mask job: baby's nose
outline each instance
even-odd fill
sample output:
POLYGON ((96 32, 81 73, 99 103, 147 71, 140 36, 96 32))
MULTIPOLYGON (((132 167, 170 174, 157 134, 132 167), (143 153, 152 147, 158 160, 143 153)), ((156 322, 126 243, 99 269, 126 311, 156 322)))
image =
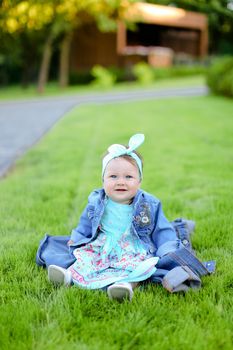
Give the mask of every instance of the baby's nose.
POLYGON ((117 185, 121 185, 125 183, 125 179, 123 178, 118 178, 117 185))

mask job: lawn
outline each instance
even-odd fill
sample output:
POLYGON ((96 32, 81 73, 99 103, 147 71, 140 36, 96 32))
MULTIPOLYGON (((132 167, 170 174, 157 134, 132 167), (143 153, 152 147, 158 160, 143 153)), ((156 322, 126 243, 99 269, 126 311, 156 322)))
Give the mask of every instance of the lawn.
POLYGON ((232 101, 220 97, 207 96, 197 97, 103 105, 89 105, 76 108, 64 118, 31 150, 20 160, 7 176, 0 181, 0 232, 1 236, 0 257, 0 349, 66 350, 107 349, 212 350, 219 349, 230 350, 233 346, 233 256, 232 183, 233 160, 232 156, 233 106, 232 101), (185 294, 170 294, 159 285, 150 285, 144 290, 137 290, 132 303, 119 303, 109 300, 104 292, 83 290, 76 288, 56 288, 47 281, 46 271, 36 266, 35 257, 38 244, 45 232, 56 235, 69 233, 76 224, 91 190, 101 186, 101 157, 110 143, 125 143, 135 132, 143 132, 147 138, 140 149, 145 160, 143 188, 161 199, 166 216, 171 220, 183 216, 196 221, 196 231, 193 237, 193 245, 200 260, 214 259, 217 263, 217 269, 214 275, 203 278, 202 288, 198 291, 191 291, 185 294))
MULTIPOLYGON (((14 85, 5 87, 0 87, 0 101, 15 99, 25 99, 41 97, 48 96, 59 96, 91 93, 100 91, 100 87, 93 84, 83 85, 77 85, 69 86, 64 89, 59 88, 58 84, 54 82, 49 82, 47 85, 43 94, 39 94, 36 89, 36 85, 31 85, 26 88, 22 88, 22 87, 18 85, 14 85)), ((152 83, 145 86, 143 88, 154 89, 158 89, 170 87, 197 86, 201 86, 205 84, 205 75, 196 75, 194 76, 176 77, 165 79, 159 79, 152 83)), ((122 83, 118 83, 112 87, 106 88, 101 87, 101 91, 126 91, 140 88, 140 84, 137 82, 126 82, 122 83)))

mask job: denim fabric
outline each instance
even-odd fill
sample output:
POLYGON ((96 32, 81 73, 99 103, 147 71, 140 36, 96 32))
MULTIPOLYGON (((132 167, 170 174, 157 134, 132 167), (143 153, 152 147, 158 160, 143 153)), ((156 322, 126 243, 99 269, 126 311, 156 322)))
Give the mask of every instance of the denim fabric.
POLYGON ((166 274, 162 281, 162 284, 165 289, 172 293, 177 292, 185 292, 189 290, 190 288, 195 289, 200 288, 201 286, 201 281, 199 277, 187 266, 180 266, 174 268, 166 274))
MULTIPOLYGON (((175 269, 188 263, 192 272, 193 267, 192 265, 194 262, 194 266, 200 266, 200 264, 203 264, 206 270, 201 266, 201 272, 203 268, 204 273, 207 269, 209 273, 213 273, 215 269, 215 261, 210 261, 202 263, 191 253, 188 253, 188 258, 187 255, 187 251, 184 255, 184 252, 178 250, 178 254, 168 254, 160 258, 156 266, 158 268, 148 281, 155 283, 163 283, 165 275, 167 277, 167 281, 171 284, 179 283, 180 278, 182 278, 183 274, 182 270, 175 269), (179 255, 184 257, 181 259, 176 257, 180 256, 179 255), (172 270, 172 274, 166 275, 172 270), (177 277, 174 281, 174 274, 177 277), (169 280, 170 277, 173 280, 169 280)), ((36 262, 39 266, 46 267, 54 264, 62 267, 67 268, 75 262, 75 258, 72 252, 76 247, 68 247, 67 243, 70 237, 68 236, 50 236, 46 234, 43 240, 41 240, 36 256, 36 262)), ((183 286, 184 282, 180 288, 184 291, 190 287, 183 286)), ((193 284, 188 284, 191 286, 193 284)))
POLYGON ((162 283, 164 276, 170 271, 180 266, 186 266, 198 276, 201 277, 201 276, 210 274, 214 272, 216 263, 213 261, 202 262, 195 256, 193 252, 180 245, 176 250, 165 255, 161 257, 156 265, 157 269, 153 275, 151 276, 150 281, 156 283, 162 283))
POLYGON ((179 248, 176 252, 172 252, 168 254, 171 259, 179 265, 182 266, 187 266, 196 274, 200 276, 207 275, 210 273, 208 270, 197 257, 184 247, 179 248))
MULTIPOLYGON (((156 256, 160 258, 156 266, 157 269, 150 279, 150 282, 161 283, 168 272, 180 266, 186 266, 198 277, 212 273, 215 269, 215 261, 210 261, 203 263, 198 260, 192 252, 190 238, 190 228, 186 224, 184 219, 178 219, 170 223, 165 217, 162 210, 160 201, 145 191, 139 190, 133 201, 134 212, 133 213, 133 221, 131 227, 131 232, 139 238, 143 243, 149 255, 156 256), (190 241, 186 249, 182 243, 182 237, 190 241), (184 224, 186 225, 184 231, 184 224)), ((50 236, 46 234, 44 238, 40 243, 36 257, 36 261, 39 266, 47 267, 52 264, 67 268, 74 263, 75 259, 73 252, 75 248, 94 240, 100 229, 100 223, 105 207, 107 200, 104 189, 93 191, 89 197, 87 205, 82 214, 77 228, 72 231, 71 237, 67 236, 50 236), (69 239, 73 240, 75 243, 69 247, 66 245, 69 239)))
MULTIPOLYGON (((163 246, 163 255, 175 250, 176 250, 177 244, 179 244, 179 240, 173 227, 163 214, 162 207, 160 201, 156 198, 143 190, 139 190, 136 195, 133 201, 133 221, 131 227, 131 233, 136 235, 143 243, 149 254, 155 256, 158 249, 163 246)), ((101 228, 100 223, 106 205, 107 199, 103 188, 92 192, 88 199, 88 203, 82 214, 77 227, 71 232, 71 240, 75 242, 72 246, 76 247, 94 240, 98 232, 101 228)))
POLYGON ((177 236, 185 247, 186 248, 191 251, 192 249, 191 241, 190 236, 193 231, 195 228, 195 224, 194 222, 190 220, 187 220, 180 218, 176 219, 172 222, 172 225, 176 232, 177 236))
POLYGON ((40 242, 36 255, 36 261, 37 265, 44 267, 48 267, 50 265, 57 265, 64 268, 67 268, 74 263, 76 259, 72 253, 74 249, 67 246, 68 241, 70 238, 70 236, 51 236, 45 233, 45 236, 40 242))

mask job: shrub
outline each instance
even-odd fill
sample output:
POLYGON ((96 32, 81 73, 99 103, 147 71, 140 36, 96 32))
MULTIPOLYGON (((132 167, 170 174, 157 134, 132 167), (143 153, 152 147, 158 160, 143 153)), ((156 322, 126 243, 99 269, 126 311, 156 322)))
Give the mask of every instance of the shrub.
POLYGON ((143 62, 138 62, 140 63, 135 64, 133 68, 133 73, 136 78, 137 81, 142 84, 149 84, 153 82, 154 80, 154 73, 152 68, 147 63, 143 62))
POLYGON ((106 68, 103 67, 99 65, 96 65, 92 68, 91 73, 94 78, 93 84, 103 87, 110 87, 114 85, 116 81, 116 77, 115 74, 106 68))
POLYGON ((180 77, 197 75, 202 74, 206 74, 207 68, 203 65, 199 64, 187 66, 188 65, 176 65, 169 67, 152 67, 147 64, 144 62, 140 62, 133 67, 133 74, 137 80, 143 83, 150 83, 154 81, 155 80, 164 79, 168 79, 174 77, 180 77))
POLYGON ((207 73, 207 84, 213 93, 214 93, 230 97, 233 97, 233 57, 231 56, 226 56, 228 57, 224 57, 216 59, 212 65, 207 73))
POLYGON ((175 77, 180 77, 197 75, 201 74, 205 74, 207 69, 204 65, 194 65, 190 66, 184 65, 173 65, 175 66, 167 67, 155 67, 153 68, 155 79, 163 79, 175 77))
POLYGON ((168 79, 175 77, 194 76, 192 75, 206 74, 207 68, 204 64, 182 65, 176 65, 169 67, 152 67, 144 62, 140 62, 133 66, 121 67, 112 66, 112 67, 105 68, 101 66, 95 66, 92 70, 74 71, 70 72, 70 85, 75 85, 88 84, 92 82, 98 85, 107 87, 119 82, 130 82, 136 80, 143 84, 147 84, 151 83, 155 80, 168 79))
POLYGON ((108 67, 108 71, 115 75, 116 79, 116 83, 121 82, 126 82, 133 81, 135 80, 135 76, 133 75, 132 68, 127 66, 126 67, 122 67, 110 66, 112 67, 108 67))

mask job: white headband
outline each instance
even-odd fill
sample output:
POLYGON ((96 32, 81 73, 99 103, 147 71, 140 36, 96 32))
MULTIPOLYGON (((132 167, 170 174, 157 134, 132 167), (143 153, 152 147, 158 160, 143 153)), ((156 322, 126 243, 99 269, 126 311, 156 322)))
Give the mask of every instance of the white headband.
POLYGON ((143 143, 145 138, 143 134, 135 134, 130 138, 127 149, 125 146, 119 144, 115 144, 111 145, 108 149, 108 154, 103 158, 102 167, 102 175, 103 177, 107 164, 113 159, 119 157, 123 155, 128 155, 133 158, 136 162, 138 166, 140 172, 140 176, 142 180, 142 162, 141 160, 134 151, 135 150, 143 143))

